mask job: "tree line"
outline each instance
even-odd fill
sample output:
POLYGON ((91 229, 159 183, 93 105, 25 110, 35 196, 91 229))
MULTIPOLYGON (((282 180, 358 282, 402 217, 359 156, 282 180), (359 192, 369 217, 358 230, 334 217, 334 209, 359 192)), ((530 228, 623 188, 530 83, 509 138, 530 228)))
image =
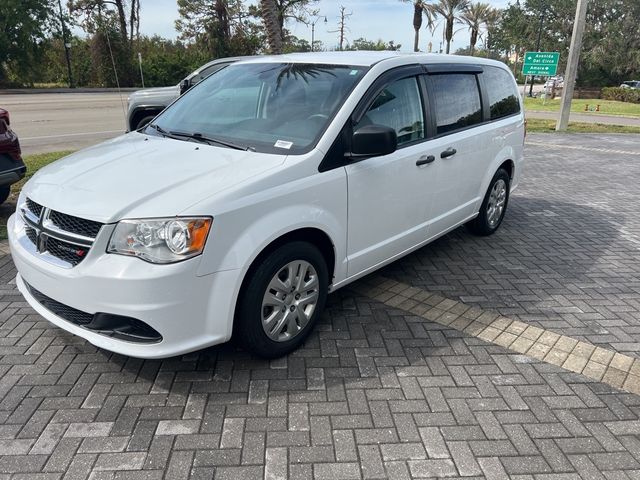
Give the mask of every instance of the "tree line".
MULTIPOLYGON (((515 0, 503 9, 496 9, 487 3, 468 0, 399 0, 405 3, 412 3, 414 8, 413 25, 415 32, 414 50, 419 51, 419 36, 425 19, 427 29, 432 35, 438 25, 442 27, 442 42, 446 45, 445 52, 449 53, 451 43, 455 34, 467 30, 469 37, 468 47, 457 50, 458 54, 476 55, 498 59, 510 64, 517 76, 522 66, 522 59, 526 51, 560 51, 560 63, 558 72, 563 72, 566 65, 574 20, 576 5, 576 0, 515 0), (481 48, 475 49, 481 39, 481 48)), ((596 86, 619 85, 622 81, 640 77, 640 0, 592 0, 589 4, 577 84, 584 86, 596 86)))
MULTIPOLYGON (((145 86, 158 86, 175 84, 191 71, 213 58, 271 53, 301 52, 326 49, 321 41, 310 42, 292 35, 286 26, 297 22, 309 24, 318 13, 316 9, 317 0, 272 0, 252 3, 242 0, 177 0, 179 18, 174 22, 179 37, 175 40, 140 34, 140 0, 0 0, 0 87, 64 85, 69 81, 69 69, 73 86, 141 86, 141 69, 145 86), (72 26, 83 31, 84 35, 69 35, 72 26), (68 69, 66 51, 70 52, 68 69)), ((396 50, 401 47, 392 41, 373 41, 358 37, 344 49, 396 50)))
MULTIPOLYGON (((293 36, 287 27, 299 22, 309 25, 318 19, 317 0, 260 0, 250 3, 245 0, 177 0, 179 17, 174 23, 179 36, 174 40, 140 34, 140 0, 0 0, 0 86, 32 86, 42 84, 65 84, 70 72, 74 86, 140 86, 140 60, 146 86, 175 84, 188 73, 210 59, 231 56, 323 50, 325 46, 317 40, 312 46, 307 40, 293 36), (70 36, 72 26, 83 31, 84 35, 70 36), (66 51, 70 52, 68 69, 66 51)), ((516 0, 503 9, 494 8, 488 3, 469 0, 400 0, 397 7, 407 11, 407 27, 413 30, 415 51, 450 52, 454 37, 466 36, 468 46, 454 53, 496 58, 510 64, 517 75, 525 50, 560 51, 562 72, 568 53, 576 0, 516 0), (436 30, 442 31, 442 38, 434 37, 436 30)), ((579 85, 615 85, 624 80, 640 77, 640 2, 636 0, 600 0, 590 2, 578 80, 579 85)), ((393 41, 358 39, 337 48, 356 50, 397 50, 402 47, 393 41)), ((357 23, 357 11, 349 21, 357 23)))

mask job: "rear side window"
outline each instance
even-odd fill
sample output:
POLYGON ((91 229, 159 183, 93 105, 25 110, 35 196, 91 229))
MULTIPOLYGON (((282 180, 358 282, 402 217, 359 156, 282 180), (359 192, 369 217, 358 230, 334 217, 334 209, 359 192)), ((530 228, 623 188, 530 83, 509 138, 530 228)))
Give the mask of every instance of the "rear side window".
POLYGON ((500 68, 488 66, 484 68, 484 78, 489 101, 490 111, 490 118, 493 120, 512 115, 520 112, 520 106, 517 91, 510 73, 500 68))
POLYGON ((431 76, 431 97, 434 101, 437 130, 438 135, 468 127, 482 122, 482 112, 480 94, 475 74, 442 74, 431 76))

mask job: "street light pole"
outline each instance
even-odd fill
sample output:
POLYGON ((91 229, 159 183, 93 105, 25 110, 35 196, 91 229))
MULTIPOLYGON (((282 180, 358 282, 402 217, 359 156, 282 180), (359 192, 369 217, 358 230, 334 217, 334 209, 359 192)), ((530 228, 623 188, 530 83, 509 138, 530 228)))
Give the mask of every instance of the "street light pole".
POLYGON ((560 114, 556 127, 557 131, 567 130, 572 99, 582 43, 582 39, 585 28, 588 0, 578 0, 577 5, 568 60, 565 75, 560 114))
POLYGON ((65 52, 66 61, 67 65, 68 75, 69 88, 73 88, 72 71, 71 67, 70 54, 70 44, 68 40, 67 35, 66 26, 65 26, 61 0, 58 0, 59 9, 60 15, 60 19, 62 30, 63 41, 65 52))
POLYGON ((327 21, 327 20, 326 16, 322 17, 323 16, 318 15, 313 22, 311 22, 312 33, 310 51, 312 52, 314 51, 315 33, 315 26, 318 21, 322 18, 324 18, 324 22, 326 25, 327 21))

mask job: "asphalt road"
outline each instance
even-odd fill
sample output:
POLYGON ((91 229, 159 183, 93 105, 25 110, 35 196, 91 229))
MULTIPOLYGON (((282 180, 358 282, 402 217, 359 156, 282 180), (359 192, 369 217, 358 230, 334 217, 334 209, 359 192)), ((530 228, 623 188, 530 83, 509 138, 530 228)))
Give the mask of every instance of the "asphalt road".
MULTIPOLYGON (((640 126, 640 118, 627 117, 623 116, 609 115, 586 113, 577 113, 573 112, 570 116, 570 120, 576 122, 605 124, 609 125, 640 126)), ((526 111, 526 116, 529 118, 552 120, 557 120, 559 113, 557 112, 541 111, 526 111)))
POLYGON ((28 154, 65 150, 77 150, 117 136, 125 131, 125 116, 127 93, 123 93, 121 98, 117 93, 77 93, 59 94, 13 94, 0 96, 0 107, 7 109, 11 115, 12 127, 18 133, 24 154, 28 154))
MULTIPOLYGON (((9 94, 0 96, 0 106, 10 111, 14 130, 18 133, 24 154, 28 154, 65 150, 75 150, 90 146, 123 133, 126 129, 125 114, 128 92, 123 92, 121 96, 116 93, 102 93, 9 94)), ((640 119, 602 115, 573 113, 571 117, 571 121, 640 126, 640 119)), ((557 112, 527 112, 528 118, 557 119, 557 112)))

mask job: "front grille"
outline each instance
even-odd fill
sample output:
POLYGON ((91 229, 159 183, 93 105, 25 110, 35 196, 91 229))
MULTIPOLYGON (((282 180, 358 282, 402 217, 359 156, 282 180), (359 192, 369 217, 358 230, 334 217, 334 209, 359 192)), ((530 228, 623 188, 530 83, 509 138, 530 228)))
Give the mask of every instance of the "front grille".
POLYGON ((88 325, 93 319, 94 315, 84 312, 63 304, 43 294, 31 286, 27 284, 28 289, 37 302, 56 315, 68 321, 77 325, 88 325))
POLYGON ((37 217, 40 218, 41 215, 44 207, 28 198, 26 200, 26 205, 27 209, 37 217))
POLYGON ((94 238, 96 237, 102 225, 101 223, 65 214, 51 210, 49 213, 49 220, 58 228, 64 231, 87 237, 94 238))
POLYGON ((95 221, 81 218, 50 209, 27 198, 21 209, 25 223, 25 234, 29 241, 36 246, 37 254, 42 254, 43 258, 51 263, 63 266, 74 267, 80 263, 87 255, 103 224, 95 221))
POLYGON ((37 233, 35 229, 28 226, 26 226, 25 229, 26 234, 29 240, 35 245, 36 245, 37 241, 37 233))
POLYGON ((69 263, 73 266, 75 266, 83 260, 90 249, 91 248, 77 245, 62 241, 56 238, 48 237, 45 244, 46 251, 53 256, 69 263))

